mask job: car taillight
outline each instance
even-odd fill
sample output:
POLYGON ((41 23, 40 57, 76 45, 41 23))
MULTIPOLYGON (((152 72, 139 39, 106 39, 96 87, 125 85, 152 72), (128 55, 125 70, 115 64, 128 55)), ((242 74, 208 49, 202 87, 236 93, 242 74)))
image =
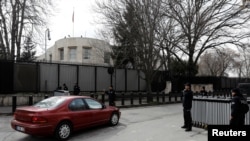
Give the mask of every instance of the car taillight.
POLYGON ((38 117, 34 116, 33 118, 32 116, 32 122, 35 123, 46 123, 48 121, 46 119, 42 117, 38 117))

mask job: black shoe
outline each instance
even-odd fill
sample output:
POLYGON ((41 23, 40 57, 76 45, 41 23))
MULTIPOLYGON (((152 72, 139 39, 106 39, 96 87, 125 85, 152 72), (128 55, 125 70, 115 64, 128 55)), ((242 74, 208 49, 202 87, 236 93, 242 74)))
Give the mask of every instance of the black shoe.
POLYGON ((188 127, 184 125, 182 126, 180 127, 182 128, 186 128, 188 127))
POLYGON ((190 128, 188 128, 184 131, 188 131, 186 132, 191 131, 193 130, 190 128))

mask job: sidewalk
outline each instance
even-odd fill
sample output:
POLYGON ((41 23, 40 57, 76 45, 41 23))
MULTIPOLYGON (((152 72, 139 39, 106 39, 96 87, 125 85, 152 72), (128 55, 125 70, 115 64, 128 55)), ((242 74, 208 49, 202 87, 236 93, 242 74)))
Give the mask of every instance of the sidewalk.
POLYGON ((12 107, 10 106, 3 106, 5 107, 1 106, 0 109, 0 115, 5 115, 12 114, 12 107))

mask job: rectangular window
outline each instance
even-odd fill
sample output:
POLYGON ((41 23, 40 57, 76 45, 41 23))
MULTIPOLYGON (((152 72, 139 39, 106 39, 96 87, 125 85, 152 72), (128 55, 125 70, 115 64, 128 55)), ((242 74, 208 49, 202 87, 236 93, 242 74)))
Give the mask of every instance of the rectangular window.
POLYGON ((90 59, 91 55, 91 48, 83 48, 83 59, 90 59))
POLYGON ((69 48, 69 61, 76 61, 76 48, 69 48))
POLYGON ((110 64, 110 59, 111 53, 109 52, 104 52, 104 63, 110 64))
POLYGON ((58 59, 63 60, 64 60, 64 49, 62 48, 63 49, 59 49, 59 52, 60 58, 58 59))
POLYGON ((49 57, 50 62, 52 62, 52 54, 50 54, 49 57))

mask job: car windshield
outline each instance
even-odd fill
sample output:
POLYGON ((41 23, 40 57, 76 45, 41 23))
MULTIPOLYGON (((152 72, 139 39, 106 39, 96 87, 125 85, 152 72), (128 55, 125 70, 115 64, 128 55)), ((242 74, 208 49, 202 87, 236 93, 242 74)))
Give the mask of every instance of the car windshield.
POLYGON ((33 105, 34 107, 47 108, 53 108, 59 105, 65 101, 67 99, 64 97, 52 97, 45 99, 33 105))

